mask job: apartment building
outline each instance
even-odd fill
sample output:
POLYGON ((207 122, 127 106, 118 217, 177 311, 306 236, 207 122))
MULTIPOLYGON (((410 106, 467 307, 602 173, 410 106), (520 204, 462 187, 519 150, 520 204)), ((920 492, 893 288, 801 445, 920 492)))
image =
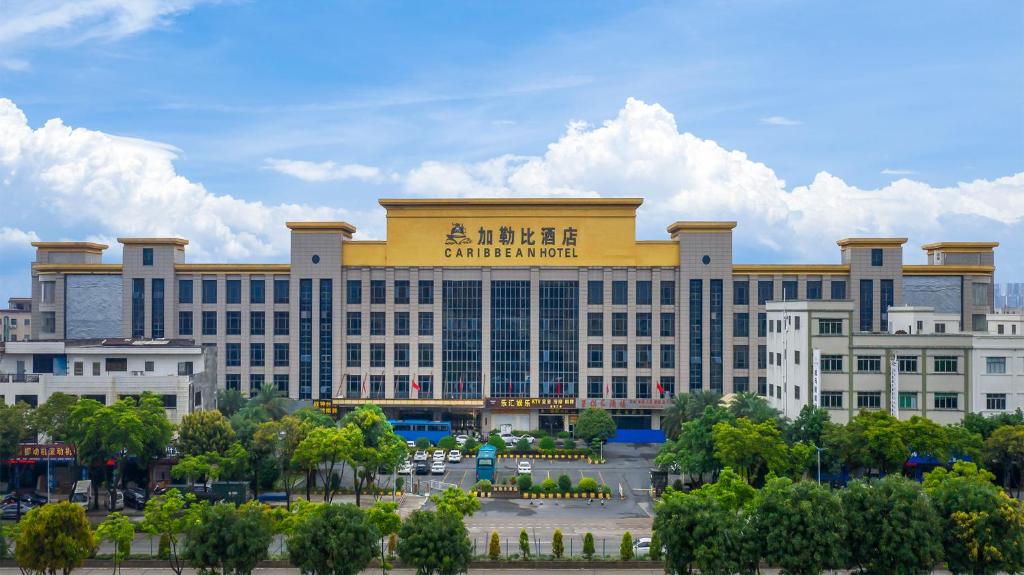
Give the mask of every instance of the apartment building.
POLYGON ((0 309, 0 343, 11 341, 23 341, 31 339, 31 298, 11 297, 6 309, 0 309))

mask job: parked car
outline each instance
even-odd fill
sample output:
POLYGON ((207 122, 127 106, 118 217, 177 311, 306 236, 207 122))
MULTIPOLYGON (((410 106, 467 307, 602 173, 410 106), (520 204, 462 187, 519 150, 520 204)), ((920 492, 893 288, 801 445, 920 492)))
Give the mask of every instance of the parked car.
MULTIPOLYGON (((633 548, 634 556, 639 558, 644 556, 649 555, 651 546, 651 538, 647 537, 641 537, 634 542, 633 548)), ((665 551, 664 546, 662 546, 663 555, 665 551)))
POLYGON ((425 460, 415 462, 415 475, 427 475, 429 472, 429 466, 425 460))
POLYGON ((413 464, 409 461, 405 461, 399 465, 397 470, 397 474, 402 475, 409 475, 413 473, 413 464))
POLYGON ((413 460, 417 462, 424 461, 424 462, 428 460, 427 452, 423 450, 417 450, 414 455, 413 460))
POLYGON ((112 490, 114 491, 107 490, 104 494, 106 508, 110 511, 119 511, 125 509, 125 495, 123 491, 119 490, 112 490))
POLYGON ((531 435, 521 435, 517 436, 513 435, 514 443, 518 443, 519 440, 524 439, 526 440, 528 444, 533 445, 537 439, 531 435))
POLYGON ((69 497, 69 501, 78 505, 88 510, 92 507, 93 499, 92 484, 91 480, 85 479, 87 480, 80 480, 75 482, 72 493, 69 497))
POLYGON ((443 462, 445 458, 445 451, 442 449, 438 449, 433 452, 432 458, 434 462, 440 461, 443 462))
POLYGON ((460 446, 460 447, 464 446, 469 437, 469 436, 464 434, 460 434, 455 437, 456 444, 460 446))
POLYGON ((508 434, 499 436, 502 437, 501 438, 507 446, 514 446, 518 440, 518 437, 508 434))
POLYGON ((144 489, 137 487, 129 487, 124 493, 124 504, 128 507, 140 510, 144 509, 145 505, 148 498, 144 489))
POLYGON ((446 466, 443 460, 441 461, 434 461, 431 466, 430 471, 431 474, 439 475, 443 475, 446 470, 446 466))
POLYGON ((530 461, 524 460, 520 460, 517 466, 517 473, 521 475, 524 474, 532 474, 532 466, 530 461))
POLYGON ((448 454, 448 462, 453 463, 457 463, 461 462, 462 456, 460 450, 451 450, 448 454))
POLYGON ((406 443, 408 448, 414 448, 417 446, 416 445, 415 441, 409 440, 408 439, 406 443))

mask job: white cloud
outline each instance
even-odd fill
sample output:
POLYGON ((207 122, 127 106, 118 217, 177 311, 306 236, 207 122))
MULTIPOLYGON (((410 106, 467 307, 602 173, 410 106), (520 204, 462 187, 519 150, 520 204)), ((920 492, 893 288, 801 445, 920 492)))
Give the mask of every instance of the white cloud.
POLYGON ((912 175, 916 173, 914 170, 899 168, 886 168, 882 169, 880 173, 884 175, 896 175, 900 176, 905 175, 912 175))
POLYGON ((265 168, 309 182, 339 181, 352 179, 370 182, 376 182, 381 181, 383 177, 380 168, 359 164, 337 164, 333 161, 317 162, 298 160, 267 158, 264 163, 265 168))
POLYGON ((55 215, 55 224, 63 226, 85 225, 100 236, 180 236, 190 239, 189 253, 193 259, 235 260, 278 258, 288 255, 288 231, 283 222, 290 220, 347 220, 357 225, 367 224, 370 237, 383 235, 379 210, 360 213, 338 208, 295 203, 271 205, 214 193, 176 173, 173 163, 178 150, 166 144, 105 134, 97 131, 66 126, 60 119, 51 119, 38 129, 31 128, 23 112, 10 100, 0 99, 0 203, 14 202, 15 193, 20 198, 32 198, 35 203, 55 215))
POLYGON ((764 124, 779 126, 792 126, 801 125, 803 121, 796 120, 783 116, 775 115, 767 117, 761 119, 760 122, 764 124))
POLYGON ((0 245, 5 249, 28 248, 32 242, 40 241, 40 239, 34 231, 24 231, 20 229, 7 227, 0 227, 0 245))
POLYGON ((36 0, 29 2, 3 2, 3 17, 0 21, 0 45, 21 42, 38 42, 56 39, 63 43, 80 41, 94 38, 115 39, 140 32, 165 22, 168 17, 188 10, 202 0, 36 0))
POLYGON ((904 178, 878 189, 860 189, 829 173, 821 171, 810 184, 787 189, 786 183, 764 164, 749 159, 743 152, 725 149, 716 143, 678 130, 674 116, 659 105, 629 99, 617 117, 596 128, 574 121, 559 140, 549 145, 544 156, 503 156, 474 164, 425 162, 409 173, 404 184, 408 193, 424 196, 544 196, 559 195, 642 196, 647 200, 640 212, 641 229, 658 230, 647 237, 663 237, 666 224, 678 219, 737 219, 740 223, 737 232, 739 245, 757 243, 795 259, 836 260, 835 240, 850 235, 910 235, 912 242, 964 239, 963 234, 979 234, 974 239, 988 239, 997 233, 1006 238, 1002 254, 1022 246, 1020 225, 1024 215, 1024 172, 993 180, 978 180, 941 188, 904 178), (985 225, 972 225, 980 219, 985 225))

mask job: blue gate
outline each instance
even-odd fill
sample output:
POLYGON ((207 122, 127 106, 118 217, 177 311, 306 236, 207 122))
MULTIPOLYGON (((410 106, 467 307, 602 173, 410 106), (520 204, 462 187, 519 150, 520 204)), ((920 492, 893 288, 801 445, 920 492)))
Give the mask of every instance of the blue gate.
POLYGON ((664 443, 666 439, 664 431, 657 429, 619 429, 613 437, 609 438, 608 442, 613 443, 664 443))

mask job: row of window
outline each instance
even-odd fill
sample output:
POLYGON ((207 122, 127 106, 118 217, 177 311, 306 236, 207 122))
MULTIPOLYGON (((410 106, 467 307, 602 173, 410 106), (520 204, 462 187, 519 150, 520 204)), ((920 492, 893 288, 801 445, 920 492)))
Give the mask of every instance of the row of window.
MULTIPOLYGON (((370 280, 370 305, 382 305, 387 303, 387 291, 386 280, 370 280)), ((410 304, 410 280, 394 280, 393 304, 410 304)), ((362 280, 348 280, 346 284, 346 302, 350 305, 357 305, 362 303, 362 280)), ((434 298, 433 280, 418 280, 418 303, 422 305, 433 305, 434 298)))
MULTIPOLYGON (((635 305, 653 305, 652 280, 637 280, 635 284, 636 293, 635 300, 635 305)), ((624 280, 613 280, 611 284, 611 305, 626 305, 628 301, 628 282, 624 280)), ((590 280, 587 287, 588 291, 587 305, 604 305, 605 301, 604 292, 604 282, 600 280, 590 280)), ((660 281, 658 302, 662 305, 675 305, 676 297, 676 286, 675 281, 660 281)))
MULTIPOLYGON (((935 392, 933 396, 933 408, 937 410, 959 410, 959 394, 954 392, 935 392)), ((880 409, 882 405, 882 392, 855 392, 856 409, 880 409)), ((821 391, 821 407, 835 409, 843 408, 844 392, 821 391)), ((898 401, 899 409, 912 410, 919 409, 919 392, 899 392, 898 401)), ((1005 394, 988 394, 992 395, 1002 395, 1002 409, 1005 409, 1005 394)))
MULTIPOLYGON (((637 312, 635 316, 635 337, 652 337, 653 323, 652 314, 648 312, 637 312)), ((616 312, 611 314, 611 328, 610 333, 612 337, 626 337, 628 333, 628 314, 624 312, 616 312)), ((587 335, 592 337, 605 335, 604 316, 601 312, 587 313, 587 335)), ((661 337, 675 337, 675 313, 660 313, 659 318, 659 333, 661 337)))
MULTIPOLYGON (((290 343, 272 343, 273 358, 272 356, 273 367, 287 367, 289 364, 290 343)), ((225 358, 225 365, 229 367, 236 367, 241 366, 242 358, 242 351, 241 344, 233 342, 231 343, 226 343, 224 348, 225 358)), ((266 365, 266 344, 262 343, 249 343, 249 365, 255 367, 261 367, 266 365)))
MULTIPOLYGON (((955 374, 959 372, 959 356, 933 356, 933 373, 940 374, 955 374)), ((881 356, 865 356, 857 355, 856 360, 856 372, 882 373, 882 361, 881 356)), ((826 373, 838 373, 844 371, 844 355, 830 355, 822 354, 821 359, 821 372, 826 373)), ((919 373, 919 356, 897 356, 899 373, 919 373)), ((781 356, 778 364, 781 365, 781 356)))
MULTIPOLYGON (((394 312, 393 317, 394 322, 393 335, 398 336, 411 336, 411 321, 409 312, 394 312)), ((369 336, 386 336, 386 312, 369 312, 369 336)), ((358 311, 349 311, 346 317, 346 334, 350 336, 357 336, 362 335, 363 312, 358 311)), ((417 334, 421 336, 434 335, 434 312, 419 312, 418 317, 418 327, 417 334)))
MULTIPOLYGON (((775 300, 775 280, 757 280, 756 285, 757 304, 763 306, 768 302, 775 300)), ((733 285, 733 305, 750 305, 750 281, 744 280, 734 280, 733 285)), ((805 284, 805 299, 812 300, 823 300, 823 282, 819 280, 808 280, 805 284)), ((783 301, 799 300, 798 293, 799 280, 783 280, 781 284, 782 290, 781 296, 783 301)), ((845 280, 831 280, 830 285, 830 300, 847 300, 847 284, 845 280)))
MULTIPOLYGON (((200 333, 204 336, 215 336, 218 332, 218 319, 216 311, 201 311, 200 316, 200 333)), ((249 327, 248 334, 254 336, 266 335, 266 313, 262 311, 250 311, 249 316, 249 327)), ((273 336, 289 336, 290 315, 289 311, 274 311, 273 316, 273 336)), ((242 311, 226 311, 225 316, 225 335, 242 335, 242 311)), ((194 311, 180 311, 178 315, 178 334, 183 336, 188 335, 194 335, 194 311)))
MULTIPOLYGON (((218 279, 201 279, 201 304, 218 304, 218 279)), ((225 284, 225 304, 242 304, 242 279, 226 279, 225 284)), ((266 280, 253 278, 249 280, 250 296, 248 301, 252 304, 266 304, 266 280)), ((273 304, 289 304, 290 279, 273 279, 273 304)), ((193 292, 194 280, 190 279, 178 279, 178 304, 194 304, 194 296, 193 292)))
MULTIPOLYGON (((639 369, 649 369, 653 367, 653 359, 652 346, 648 344, 636 344, 635 349, 635 367, 639 369)), ((612 344, 611 349, 611 368, 628 368, 628 355, 627 344, 612 344)), ((590 344, 588 347, 587 368, 602 368, 604 364, 604 347, 600 344, 590 344)), ((659 349, 660 369, 673 369, 675 365, 676 351, 675 345, 661 345, 659 349)))

